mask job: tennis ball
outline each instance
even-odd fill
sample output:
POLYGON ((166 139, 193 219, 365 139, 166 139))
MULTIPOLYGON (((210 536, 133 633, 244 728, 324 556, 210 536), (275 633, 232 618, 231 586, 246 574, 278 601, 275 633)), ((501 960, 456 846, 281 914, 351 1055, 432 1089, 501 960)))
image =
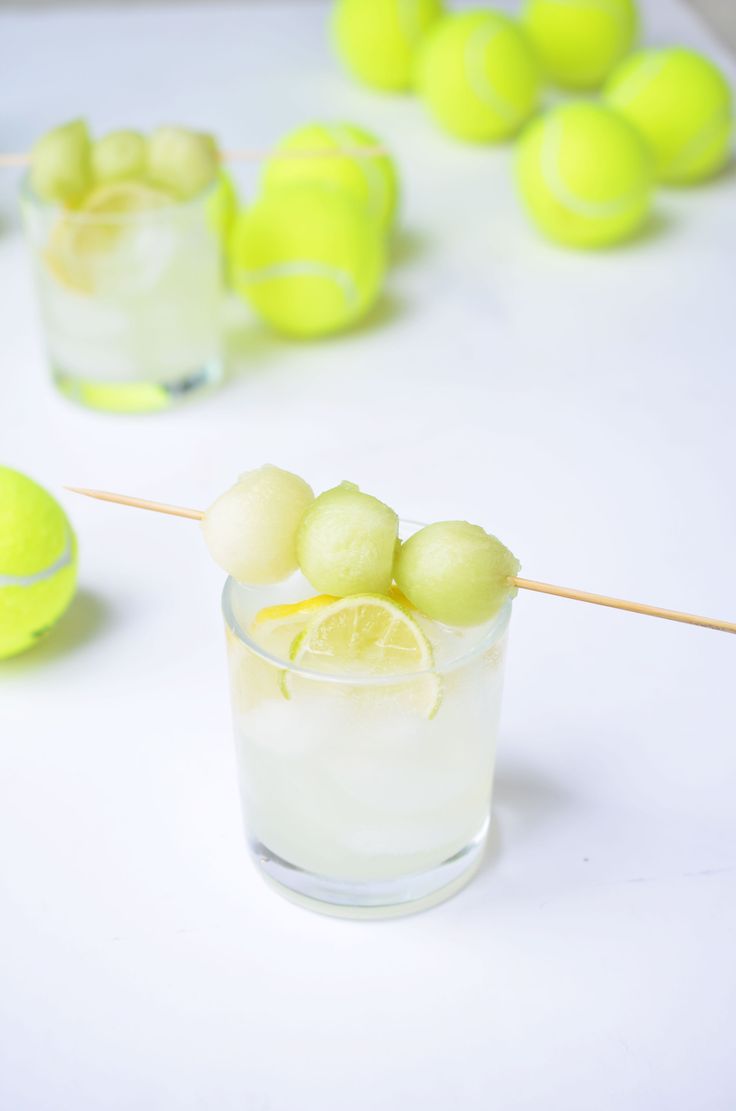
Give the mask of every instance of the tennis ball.
POLYGON ((448 132, 462 139, 478 141, 495 141, 512 136, 537 108, 540 86, 537 62, 524 33, 514 21, 501 13, 480 9, 447 16, 432 29, 420 50, 416 78, 417 89, 434 120, 448 132))
POLYGON ((246 473, 207 510, 201 525, 212 558, 229 574, 242 583, 267 584, 281 581, 297 570, 296 535, 305 512, 314 499, 314 493, 307 483, 296 475, 270 464, 246 473))
POLYGON ((216 179, 220 166, 218 147, 212 135, 181 127, 168 126, 157 128, 148 139, 148 173, 154 183, 171 191, 181 200, 189 199, 202 191, 216 179))
POLYGON ((376 219, 384 230, 388 230, 393 223, 398 201, 398 177, 393 161, 388 155, 363 157, 346 155, 342 151, 381 146, 380 139, 354 124, 317 124, 306 125, 292 132, 277 146, 278 153, 266 163, 262 178, 263 189, 267 191, 285 184, 312 182, 344 190, 362 204, 376 219), (298 152, 316 152, 318 156, 311 158, 298 152), (296 157, 287 157, 290 152, 295 153, 296 157))
POLYGON ((145 137, 136 131, 122 130, 110 133, 93 143, 91 150, 91 164, 93 176, 97 184, 105 184, 119 181, 145 178, 147 167, 147 145, 145 137))
POLYGON ((397 586, 416 608, 427 616, 444 624, 459 626, 477 625, 491 619, 517 591, 508 581, 509 577, 517 576, 520 566, 519 561, 497 538, 486 533, 481 527, 462 521, 448 521, 433 524, 420 529, 403 544, 398 555, 395 572, 397 586))
POLYGON ((423 35, 442 12, 442 0, 338 0, 334 7, 332 27, 336 50, 347 70, 367 85, 395 92, 411 88, 416 50, 423 35))
POLYGON ((236 188, 231 177, 224 169, 219 169, 216 184, 206 202, 206 220, 225 248, 229 240, 238 207, 238 197, 236 188))
POLYGON ((544 70, 554 83, 569 89, 592 89, 600 86, 612 69, 632 47, 638 31, 638 15, 635 0, 527 0, 521 18, 530 36, 544 70))
POLYGON ((552 239, 572 247, 601 247, 625 240, 641 228, 649 214, 652 188, 651 156, 643 140, 627 120, 607 106, 584 102, 563 105, 532 122, 522 136, 517 150, 516 173, 522 199, 531 217, 542 231, 552 239))
POLYGON ((300 569, 318 593, 341 597, 352 594, 373 593, 387 594, 391 586, 398 533, 398 518, 395 512, 375 497, 365 494, 354 483, 344 482, 318 496, 304 514, 297 536, 297 552, 300 569))
POLYGON ((237 215, 231 242, 231 278, 234 288, 249 301, 254 310, 275 329, 296 337, 315 337, 342 330, 364 316, 378 298, 385 266, 385 239, 376 222, 366 218, 364 208, 348 194, 312 184, 283 186, 262 196, 253 206, 237 215))
POLYGON ((51 495, 29 478, 14 470, 0 465, 0 659, 20 653, 34 645, 51 627, 67 608, 75 592, 77 569, 76 539, 65 513, 51 495))
POLYGON ((81 118, 60 126, 44 134, 34 145, 31 153, 30 182, 32 189, 40 199, 53 203, 75 205, 81 201, 91 185, 90 158, 90 139, 86 123, 81 118))
POLYGON ((656 175, 661 181, 674 184, 688 184, 706 179, 722 168, 729 158, 733 125, 733 99, 730 87, 724 76, 710 60, 689 49, 675 47, 666 49, 641 51, 627 59, 614 71, 606 85, 604 94, 609 103, 625 116, 645 137, 654 154, 656 175))

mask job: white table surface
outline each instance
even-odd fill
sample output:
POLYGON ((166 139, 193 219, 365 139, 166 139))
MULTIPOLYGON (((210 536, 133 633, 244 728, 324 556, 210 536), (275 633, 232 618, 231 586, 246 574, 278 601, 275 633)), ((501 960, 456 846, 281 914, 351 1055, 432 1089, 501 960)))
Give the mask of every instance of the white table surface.
MULTIPOLYGON (((221 580, 192 524, 61 496, 81 539, 81 590, 71 612, 43 647, 0 668, 0 1106, 9 1111, 343 1111, 464 1108, 470 1111, 730 1111, 736 1104, 733 1046, 736 902, 735 716, 736 641, 724 635, 535 596, 517 602, 498 770, 492 852, 479 877, 461 896, 428 914, 377 925, 336 921, 296 910, 264 887, 247 860, 241 831, 218 605, 221 580)), ((321 4, 263 4, 1 15, 4 93, 0 147, 15 149, 58 120, 85 111, 96 129, 177 119, 218 129, 224 145, 265 144, 307 117, 347 117, 372 125, 397 151, 406 185, 405 240, 375 326, 333 341, 300 346, 272 338, 246 320, 238 373, 220 393, 191 407, 151 418, 114 418, 76 409, 54 393, 47 380, 26 259, 5 178, 0 258, 3 352, 0 370, 0 457, 60 492, 62 483, 86 484, 203 506, 244 469, 270 460, 303 473, 318 489, 351 478, 413 518, 465 517, 485 523, 521 555, 527 575, 719 616, 736 617, 734 480, 736 191, 734 173, 698 191, 659 193, 657 225, 646 241, 603 255, 567 254, 539 240, 516 209, 507 151, 459 147, 432 130, 416 101, 374 95, 347 82, 328 55, 321 4)), ((645 3, 649 40, 690 42, 730 63, 689 11, 670 0, 645 3)))

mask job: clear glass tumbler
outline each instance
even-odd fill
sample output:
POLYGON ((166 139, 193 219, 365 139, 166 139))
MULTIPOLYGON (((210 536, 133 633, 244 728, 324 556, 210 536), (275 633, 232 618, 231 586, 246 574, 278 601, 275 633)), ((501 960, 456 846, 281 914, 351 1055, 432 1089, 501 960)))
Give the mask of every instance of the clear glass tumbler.
POLYGON ((424 909, 449 897, 471 879, 481 860, 488 829, 510 603, 487 627, 465 632, 438 627, 434 671, 359 679, 305 670, 266 651, 250 634, 253 618, 262 607, 305 598, 311 591, 305 581, 297 578, 278 588, 248 588, 228 579, 223 596, 239 780, 247 837, 254 860, 262 875, 289 899, 316 911, 350 917, 384 917, 424 909))
POLYGON ((221 345, 222 251, 215 210, 217 184, 190 201, 122 212, 106 211, 103 202, 96 211, 65 210, 37 199, 26 179, 21 188, 21 209, 31 252, 48 355, 54 380, 63 394, 89 407, 120 412, 156 411, 219 380, 222 373, 221 345))

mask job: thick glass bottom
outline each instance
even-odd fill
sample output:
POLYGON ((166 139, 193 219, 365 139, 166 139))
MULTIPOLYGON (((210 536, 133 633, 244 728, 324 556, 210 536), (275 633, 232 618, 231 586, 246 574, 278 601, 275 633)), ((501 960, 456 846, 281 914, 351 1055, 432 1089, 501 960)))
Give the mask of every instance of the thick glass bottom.
POLYGON ((53 376, 57 387, 63 395, 80 405, 97 410, 129 414, 162 411, 216 385, 223 378, 223 363, 218 357, 202 366, 185 374, 180 378, 160 383, 152 381, 133 381, 121 382, 80 378, 56 366, 53 367, 53 376))
POLYGON ((402 916, 428 909, 452 897, 472 879, 483 858, 489 825, 488 819, 472 841, 451 857, 431 869, 384 881, 373 880, 364 882, 336 879, 310 873, 280 858, 259 841, 251 838, 250 845, 256 865, 264 878, 280 895, 306 909, 333 916, 358 919, 376 919, 402 916))

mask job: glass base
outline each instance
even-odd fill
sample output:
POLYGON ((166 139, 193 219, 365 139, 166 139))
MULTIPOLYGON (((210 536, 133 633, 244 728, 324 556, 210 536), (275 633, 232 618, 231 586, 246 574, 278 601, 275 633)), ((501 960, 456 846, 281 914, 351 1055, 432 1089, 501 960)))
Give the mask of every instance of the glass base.
POLYGON ((142 413, 162 411, 218 384, 223 376, 223 363, 217 358, 177 379, 163 383, 151 381, 133 381, 123 382, 83 379, 54 365, 53 376, 57 387, 65 397, 88 408, 119 413, 142 413))
POLYGON ((357 882, 333 879, 308 872, 280 858, 259 841, 251 840, 250 845, 257 867, 268 884, 288 900, 308 910, 332 916, 357 919, 380 919, 411 914, 428 909, 452 897, 472 879, 481 864, 484 853, 489 825, 488 819, 475 838, 455 855, 429 870, 384 881, 357 882))

